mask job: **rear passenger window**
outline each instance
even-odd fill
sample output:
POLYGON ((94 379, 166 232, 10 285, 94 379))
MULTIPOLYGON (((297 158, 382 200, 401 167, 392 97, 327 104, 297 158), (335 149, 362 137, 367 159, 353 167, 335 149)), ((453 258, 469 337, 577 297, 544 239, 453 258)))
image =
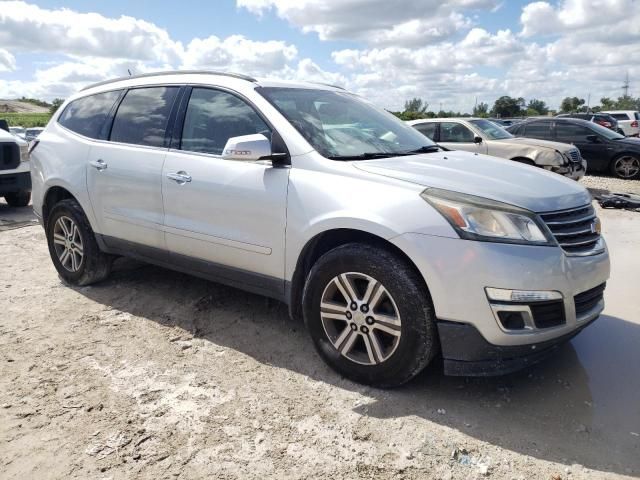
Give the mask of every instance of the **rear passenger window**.
POLYGON ((186 112, 182 136, 181 149, 190 151, 221 155, 228 139, 232 137, 261 133, 270 138, 270 129, 254 110, 249 105, 239 98, 229 93, 212 89, 194 88, 192 92, 186 112))
POLYGON ((115 116, 111 132, 110 141, 156 147, 165 147, 165 134, 170 113, 179 88, 175 87, 150 87, 129 90, 120 105, 115 116))
POLYGON ((570 123, 558 123, 556 126, 556 135, 559 142, 569 143, 580 142, 587 142, 586 137, 590 135, 594 135, 595 132, 583 126, 570 123))
POLYGON ((107 117, 120 94, 120 91, 110 91, 77 99, 69 103, 59 118, 58 122, 66 128, 74 132, 87 137, 96 139, 100 137, 100 133, 107 117))
POLYGON ((617 120, 629 120, 629 118, 627 114, 625 113, 612 113, 611 116, 617 120))
POLYGON ((432 122, 428 123, 423 123, 414 125, 414 128, 427 137, 432 140, 435 140, 435 135, 437 124, 436 122, 432 122))
POLYGON ((524 132, 520 133, 525 137, 535 138, 542 139, 551 139, 551 122, 532 122, 524 126, 524 132))

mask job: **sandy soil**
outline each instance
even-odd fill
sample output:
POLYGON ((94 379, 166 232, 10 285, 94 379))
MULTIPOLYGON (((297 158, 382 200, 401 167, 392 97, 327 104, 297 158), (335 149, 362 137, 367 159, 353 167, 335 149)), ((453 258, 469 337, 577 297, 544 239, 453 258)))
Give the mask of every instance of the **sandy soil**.
POLYGON ((288 478, 593 479, 634 477, 640 474, 640 352, 640 310, 633 294, 638 289, 621 280, 639 269, 640 213, 604 212, 614 263, 614 277, 609 284, 607 314, 548 361, 520 374, 490 379, 445 378, 435 364, 408 386, 387 392, 350 383, 328 369, 315 353, 302 325, 290 321, 283 306, 260 297, 136 262, 121 260, 109 280, 93 287, 71 288, 61 284, 49 259, 42 228, 35 226, 0 231, 0 475, 1 479, 106 478, 288 478))

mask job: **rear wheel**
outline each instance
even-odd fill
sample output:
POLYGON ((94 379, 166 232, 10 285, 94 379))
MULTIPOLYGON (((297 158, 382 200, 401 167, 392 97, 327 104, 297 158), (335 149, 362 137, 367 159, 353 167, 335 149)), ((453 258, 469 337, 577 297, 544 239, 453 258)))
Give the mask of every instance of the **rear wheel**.
POLYGON ((95 239, 95 235, 81 207, 75 200, 67 199, 61 201, 53 207, 48 219, 46 230, 49 250, 53 263, 61 278, 69 284, 81 286, 91 284, 102 280, 107 277, 111 269, 112 257, 100 251, 95 239))
POLYGON ((303 301, 305 321, 318 352, 331 367, 346 377, 358 382, 380 387, 394 387, 407 382, 421 371, 437 353, 439 346, 434 314, 429 295, 419 275, 398 255, 385 249, 363 244, 348 244, 336 248, 322 256, 312 268, 304 288, 303 301))
POLYGON ((640 177, 640 159, 637 155, 623 154, 613 160, 610 165, 610 170, 613 175, 619 178, 628 179, 632 179, 640 177))
POLYGON ((6 194, 4 197, 8 205, 14 207, 24 207, 28 205, 30 201, 31 197, 31 191, 22 191, 14 192, 6 194))

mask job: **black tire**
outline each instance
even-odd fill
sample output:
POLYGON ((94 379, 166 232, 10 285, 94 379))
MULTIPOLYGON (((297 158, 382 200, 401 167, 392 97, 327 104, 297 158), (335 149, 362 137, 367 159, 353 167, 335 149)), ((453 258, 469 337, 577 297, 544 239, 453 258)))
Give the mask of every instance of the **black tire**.
POLYGON ((24 207, 28 205, 30 201, 31 197, 31 192, 23 190, 23 191, 14 192, 5 194, 4 197, 8 205, 14 207, 24 207))
POLYGON ((55 267, 63 281, 75 286, 83 286, 98 282, 106 278, 110 274, 113 257, 101 251, 96 241, 94 233, 80 205, 74 199, 65 199, 56 204, 52 209, 47 221, 46 234, 50 255, 55 267), (71 271, 62 264, 59 258, 54 245, 54 228, 57 221, 62 217, 66 217, 72 220, 77 227, 81 239, 83 250, 82 259, 79 263, 78 271, 71 271))
POLYGON ((625 154, 627 153, 619 155, 612 160, 609 166, 609 170, 611 174, 615 177, 623 179, 636 179, 640 178, 640 156, 636 154, 625 154), (631 162, 631 165, 633 165, 635 173, 630 172, 625 176, 624 169, 620 168, 620 162, 624 162, 631 162))
POLYGON ((318 353, 334 370, 353 381, 382 388, 396 387, 410 380, 426 367, 439 351, 439 340, 431 298, 419 274, 400 256, 386 249, 365 244, 350 243, 336 248, 323 255, 312 268, 307 279, 303 294, 303 308, 305 322, 318 353), (334 345, 327 334, 321 318, 320 306, 325 289, 336 276, 348 272, 357 272, 371 277, 381 283, 394 300, 401 320, 400 336, 394 351, 383 361, 374 365, 362 365, 342 355, 334 345))

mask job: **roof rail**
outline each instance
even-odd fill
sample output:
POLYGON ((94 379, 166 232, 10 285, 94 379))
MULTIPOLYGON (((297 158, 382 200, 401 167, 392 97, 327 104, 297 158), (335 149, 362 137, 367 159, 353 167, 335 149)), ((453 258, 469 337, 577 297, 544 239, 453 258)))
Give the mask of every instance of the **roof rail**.
POLYGON ((226 76, 240 79, 256 83, 257 81, 255 78, 237 73, 205 70, 174 70, 172 71, 165 71, 151 72, 123 77, 119 77, 114 79, 106 80, 89 85, 81 89, 81 91, 100 86, 131 79, 135 79, 158 76, 189 74, 204 74, 226 76))
POLYGON ((323 82, 308 82, 310 83, 320 85, 327 86, 343 90, 347 90, 345 88, 341 86, 323 82))

